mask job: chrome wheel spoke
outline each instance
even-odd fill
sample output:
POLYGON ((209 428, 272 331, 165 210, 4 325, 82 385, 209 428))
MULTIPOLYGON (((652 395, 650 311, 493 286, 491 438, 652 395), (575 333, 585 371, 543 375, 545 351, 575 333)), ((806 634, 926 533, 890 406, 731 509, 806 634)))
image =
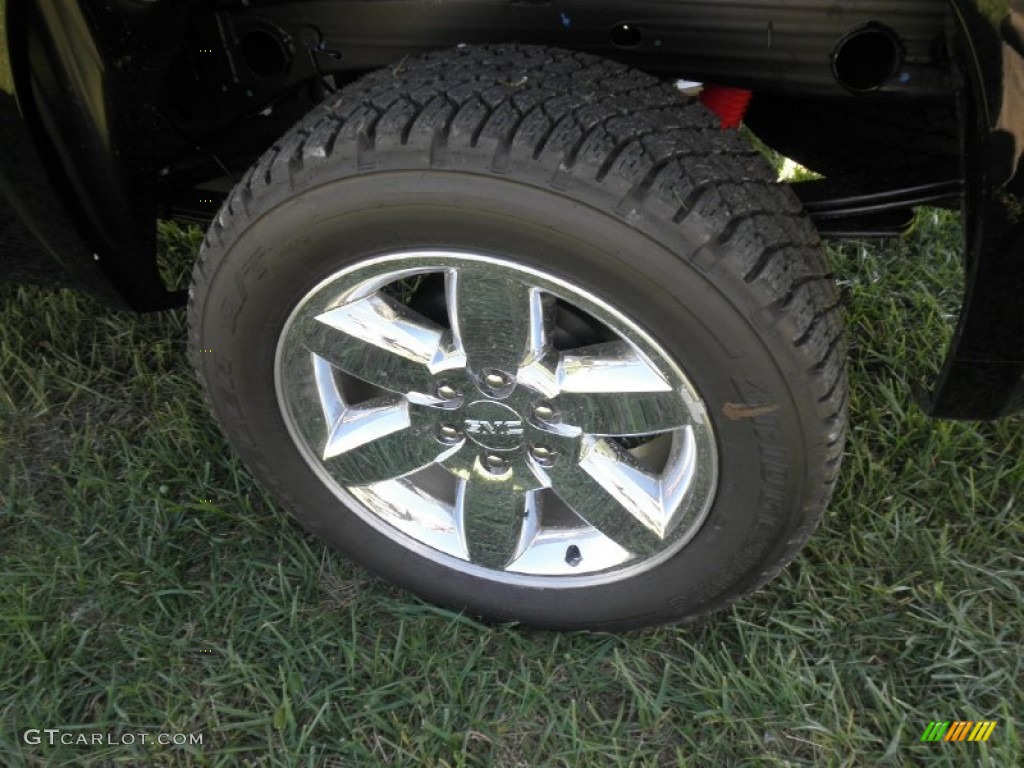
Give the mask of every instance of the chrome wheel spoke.
POLYGON ((558 375, 560 390, 566 392, 616 393, 669 392, 673 389, 666 375, 632 345, 624 341, 613 341, 564 352, 559 362, 558 375))
POLYGON ((319 314, 309 323, 302 343, 333 366, 378 387, 397 393, 429 392, 433 373, 446 368, 461 367, 461 360, 453 358, 449 333, 387 296, 375 293, 369 296, 319 314))
POLYGON ((469 559, 456 527, 450 504, 434 496, 408 478, 398 480, 390 480, 371 485, 352 488, 351 492, 354 497, 391 525, 437 550, 462 559, 469 559))
POLYGON ((471 562, 485 567, 502 569, 515 557, 519 549, 525 520, 529 519, 529 508, 524 494, 514 481, 512 469, 501 475, 492 475, 477 462, 469 479, 459 479, 455 505, 456 525, 471 562))
POLYGON ((555 376, 559 390, 557 402, 563 421, 577 427, 587 434, 624 436, 665 432, 683 427, 690 419, 687 404, 660 371, 627 342, 613 342, 562 353, 555 376))
POLYGON ((464 351, 469 367, 478 374, 492 369, 513 376, 522 365, 542 356, 549 346, 554 313, 554 298, 544 292, 504 274, 498 274, 471 267, 459 270, 450 270, 446 277, 448 308, 456 348, 464 351))
POLYGON ((521 545, 521 552, 509 566, 507 570, 554 576, 601 570, 621 565, 632 559, 632 555, 609 538, 592 527, 586 525, 569 529, 563 528, 542 528, 536 532, 526 545, 521 545))
POLYGON ((400 432, 405 432, 411 426, 408 402, 397 396, 393 396, 362 404, 358 407, 347 407, 331 425, 323 451, 323 459, 330 459, 400 432))
POLYGON ((607 440, 584 436, 578 463, 567 462, 550 467, 535 469, 539 476, 546 477, 553 491, 583 519, 603 534, 635 555, 643 557, 650 556, 664 546, 668 523, 661 497, 661 481, 634 462, 625 451, 607 440))
POLYGON ((405 476, 436 462, 441 462, 460 449, 462 442, 451 445, 443 445, 435 439, 432 419, 425 417, 422 409, 399 398, 388 398, 386 402, 376 401, 353 408, 348 408, 330 430, 322 458, 326 470, 337 481, 347 486, 360 486, 405 476))
POLYGON ((675 430, 689 422, 689 412, 676 393, 638 393, 628 398, 607 393, 573 393, 560 396, 556 402, 566 422, 578 427, 586 434, 609 436, 629 436, 653 434, 675 430))

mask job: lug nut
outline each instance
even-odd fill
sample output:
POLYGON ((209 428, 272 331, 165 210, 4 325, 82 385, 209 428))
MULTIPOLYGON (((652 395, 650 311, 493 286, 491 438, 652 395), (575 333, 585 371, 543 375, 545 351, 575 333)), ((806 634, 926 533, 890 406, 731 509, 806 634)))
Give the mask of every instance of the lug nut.
POLYGON ((484 379, 487 385, 496 389, 505 386, 506 382, 505 376, 497 372, 486 373, 484 379))
POLYGON ((547 446, 537 445, 531 449, 531 454, 535 460, 542 465, 546 466, 552 464, 556 453, 547 446))
POLYGON ((438 436, 441 441, 447 443, 454 443, 461 439, 461 434, 458 428, 449 424, 443 424, 438 429, 438 436))
POLYGON ((539 404, 534 408, 534 416, 538 419, 544 421, 549 421, 555 416, 555 411, 553 407, 545 403, 539 404))
POLYGON ((490 470, 496 472, 504 469, 506 462, 504 458, 496 454, 488 454, 483 457, 483 464, 490 470))
POLYGON ((436 389, 437 396, 443 399, 449 400, 455 398, 458 393, 455 388, 447 384, 442 384, 436 389))

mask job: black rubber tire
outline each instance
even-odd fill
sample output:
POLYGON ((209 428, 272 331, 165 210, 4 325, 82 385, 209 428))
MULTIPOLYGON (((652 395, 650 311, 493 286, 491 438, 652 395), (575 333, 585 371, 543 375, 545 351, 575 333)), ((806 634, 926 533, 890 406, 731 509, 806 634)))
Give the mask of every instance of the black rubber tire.
POLYGON ((538 46, 464 47, 428 55, 364 77, 321 105, 266 152, 231 194, 208 233, 193 277, 189 315, 193 358, 212 408, 225 433, 258 480, 307 528, 377 573, 435 601, 491 618, 558 628, 620 628, 695 619, 766 583, 795 555, 817 524, 834 485, 844 443, 846 396, 844 338, 836 290, 825 267, 817 236, 788 188, 775 184, 770 167, 734 132, 721 130, 707 110, 651 76, 591 56, 538 46), (371 254, 421 246, 490 250, 555 273, 603 297, 646 329, 677 359, 708 405, 718 442, 720 480, 712 511, 697 536, 672 558, 649 571, 599 587, 535 589, 466 576, 410 552, 347 511, 308 468, 291 441, 279 412, 272 373, 275 347, 286 318, 299 298, 326 276, 371 254))

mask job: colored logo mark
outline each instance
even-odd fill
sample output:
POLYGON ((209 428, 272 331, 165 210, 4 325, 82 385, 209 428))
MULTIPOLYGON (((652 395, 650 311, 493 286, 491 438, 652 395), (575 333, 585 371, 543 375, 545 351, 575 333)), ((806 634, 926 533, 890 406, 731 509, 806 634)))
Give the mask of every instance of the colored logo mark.
POLYGON ((951 741, 975 741, 979 742, 988 740, 997 724, 997 721, 948 721, 942 722, 934 721, 929 723, 920 740, 924 742, 951 741))

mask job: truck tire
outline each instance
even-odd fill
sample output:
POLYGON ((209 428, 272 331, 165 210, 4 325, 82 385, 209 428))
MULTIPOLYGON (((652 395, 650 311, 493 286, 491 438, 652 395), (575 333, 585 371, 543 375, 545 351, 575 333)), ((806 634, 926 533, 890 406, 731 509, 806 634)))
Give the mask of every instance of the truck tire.
POLYGON ((766 583, 792 558, 814 529, 834 486, 845 434, 845 351, 837 296, 815 233, 795 198, 751 147, 670 85, 614 62, 564 50, 515 45, 459 48, 405 61, 354 82, 312 112, 263 155, 234 190, 210 228, 193 275, 189 314, 193 359, 210 405, 225 434, 257 479, 308 529, 371 570, 433 601, 488 618, 553 628, 624 628, 697 618, 766 583))

